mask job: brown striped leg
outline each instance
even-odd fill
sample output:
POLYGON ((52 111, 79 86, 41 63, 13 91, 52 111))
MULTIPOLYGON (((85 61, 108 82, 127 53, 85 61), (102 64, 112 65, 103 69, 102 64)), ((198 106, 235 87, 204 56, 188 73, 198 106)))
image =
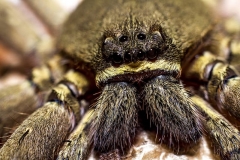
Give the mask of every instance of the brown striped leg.
POLYGON ((57 154, 60 148, 58 147, 64 142, 70 131, 74 128, 76 121, 80 120, 80 106, 78 100, 77 101, 78 96, 84 94, 88 88, 88 84, 84 76, 71 70, 65 74, 62 81, 59 82, 58 85, 53 88, 49 96, 47 101, 44 106, 40 108, 26 119, 16 130, 0 150, 0 159, 12 159, 16 158, 23 159, 53 159, 57 154))
POLYGON ((213 145, 215 148, 216 153, 221 155, 222 159, 231 160, 239 160, 240 158, 240 133, 237 128, 236 128, 227 120, 222 116, 208 104, 208 103, 198 96, 192 96, 191 98, 193 101, 198 107, 198 108, 203 114, 206 120, 202 122, 205 129, 207 135, 210 136, 210 140, 211 140, 213 145))

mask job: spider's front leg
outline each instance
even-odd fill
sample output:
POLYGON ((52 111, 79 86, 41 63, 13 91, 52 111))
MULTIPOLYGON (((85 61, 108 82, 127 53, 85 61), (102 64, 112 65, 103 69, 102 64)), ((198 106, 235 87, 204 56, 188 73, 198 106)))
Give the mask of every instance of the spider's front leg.
POLYGON ((69 71, 64 77, 62 81, 55 87, 52 90, 45 105, 39 109, 27 118, 16 130, 0 150, 0 159, 53 159, 56 155, 59 149, 59 148, 75 125, 75 121, 78 121, 80 118, 80 109, 79 104, 76 98, 77 98, 79 94, 83 94, 87 90, 88 84, 84 76, 80 74, 73 71, 69 71))

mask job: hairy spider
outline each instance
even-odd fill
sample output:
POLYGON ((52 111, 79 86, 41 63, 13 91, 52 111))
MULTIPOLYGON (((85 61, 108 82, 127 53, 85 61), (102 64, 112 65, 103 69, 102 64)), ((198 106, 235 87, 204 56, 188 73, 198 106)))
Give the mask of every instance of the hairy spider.
POLYGON ((67 20, 57 43, 58 53, 45 65, 34 68, 28 81, 23 84, 2 90, 0 94, 1 108, 7 108, 13 105, 37 105, 37 102, 44 101, 43 106, 30 115, 15 131, 0 150, 0 159, 88 159, 92 150, 98 159, 129 159, 129 153, 138 137, 144 132, 154 135, 155 145, 164 146, 177 156, 181 157, 184 154, 197 154, 191 151, 199 146, 203 136, 213 145, 212 149, 218 158, 236 160, 240 159, 240 136, 239 131, 240 105, 238 101, 240 94, 239 60, 240 52, 239 32, 231 30, 202 2, 193 0, 178 1, 174 0, 87 0, 82 2, 67 20), (26 98, 20 98, 23 90, 30 95, 25 95, 26 98), (16 96, 12 97, 13 91, 16 96))

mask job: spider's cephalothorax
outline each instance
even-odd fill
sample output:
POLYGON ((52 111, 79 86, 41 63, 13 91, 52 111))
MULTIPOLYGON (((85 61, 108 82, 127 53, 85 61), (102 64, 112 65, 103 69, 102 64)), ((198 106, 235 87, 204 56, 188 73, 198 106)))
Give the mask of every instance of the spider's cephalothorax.
MULTIPOLYGON (((240 55, 239 47, 234 44, 240 42, 234 35, 239 33, 230 34, 228 29, 218 22, 207 7, 201 1, 189 0, 185 1, 181 0, 115 0, 88 0, 83 2, 69 18, 64 27, 58 43, 59 54, 49 61, 46 66, 35 68, 32 73, 31 82, 26 82, 25 88, 30 87, 34 83, 35 92, 40 93, 47 90, 52 86, 43 106, 25 120, 13 134, 0 150, 0 159, 52 159, 56 157, 60 159, 87 159, 92 149, 96 152, 100 159, 119 159, 127 154, 142 131, 154 132, 156 136, 155 143, 166 147, 175 154, 187 154, 191 147, 199 145, 202 138, 208 136, 214 147, 215 153, 223 159, 240 159, 240 137, 239 130, 235 127, 239 119, 240 105, 239 101, 240 81, 239 74, 231 60, 240 55), (228 117, 231 123, 210 106, 223 109, 233 117, 228 117), (96 86, 101 89, 97 98, 92 98, 92 93, 97 91, 96 86), (226 54, 221 52, 227 48, 230 52, 226 54), (88 99, 92 105, 84 103, 88 99), (95 85, 92 81, 94 75, 95 85)), ((23 104, 24 100, 18 99, 15 105, 23 104)), ((0 94, 0 99, 5 96, 0 94)), ((3 103, 8 100, 4 99, 3 103)))

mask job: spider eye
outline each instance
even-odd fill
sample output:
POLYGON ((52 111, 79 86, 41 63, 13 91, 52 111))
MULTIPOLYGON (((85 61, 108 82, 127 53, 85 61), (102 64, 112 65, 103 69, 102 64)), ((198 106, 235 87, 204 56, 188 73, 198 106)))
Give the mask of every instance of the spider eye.
POLYGON ((155 60, 160 52, 160 50, 155 48, 151 48, 148 52, 147 50, 147 56, 149 60, 155 60))
POLYGON ((128 36, 121 36, 119 39, 120 42, 123 42, 128 41, 128 36))
POLYGON ((137 54, 138 59, 140 60, 144 60, 145 58, 145 52, 141 50, 139 50, 137 54))
POLYGON ((137 35, 137 37, 139 40, 143 40, 146 39, 146 35, 141 33, 137 35))
POLYGON ((118 65, 122 64, 123 60, 122 56, 118 53, 114 52, 111 57, 112 57, 112 64, 114 65, 118 65))
POLYGON ((128 63, 132 61, 132 56, 130 52, 128 51, 127 50, 124 54, 124 59, 126 63, 128 63))

